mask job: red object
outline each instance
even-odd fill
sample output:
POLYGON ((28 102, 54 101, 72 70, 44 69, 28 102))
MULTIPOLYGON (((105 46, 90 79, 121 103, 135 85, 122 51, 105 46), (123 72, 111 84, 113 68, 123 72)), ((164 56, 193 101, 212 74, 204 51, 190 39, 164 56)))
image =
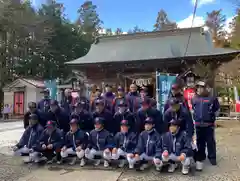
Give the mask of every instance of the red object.
POLYGON ((238 100, 235 105, 235 110, 236 112, 240 112, 240 102, 238 100))
POLYGON ((14 92, 14 114, 19 115, 23 115, 24 113, 24 92, 14 92))
POLYGON ((195 89, 193 88, 188 88, 184 90, 184 98, 186 101, 190 110, 192 110, 191 98, 192 99, 194 97, 195 93, 195 89))

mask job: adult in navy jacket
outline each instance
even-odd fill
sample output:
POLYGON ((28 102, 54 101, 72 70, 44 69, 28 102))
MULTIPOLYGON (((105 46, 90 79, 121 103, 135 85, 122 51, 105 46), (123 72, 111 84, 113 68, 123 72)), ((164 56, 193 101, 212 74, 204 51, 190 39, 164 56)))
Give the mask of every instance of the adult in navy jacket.
POLYGON ((150 99, 147 97, 145 97, 142 103, 142 107, 140 108, 136 114, 136 123, 137 133, 142 133, 140 132, 144 130, 144 127, 145 121, 147 117, 151 117, 153 120, 155 127, 156 131, 160 134, 161 134, 166 130, 166 126, 163 121, 161 112, 158 110, 152 107, 151 106, 151 99, 150 99))
MULTIPOLYGON (((190 115, 188 110, 183 106, 182 106, 177 98, 171 98, 169 101, 170 106, 166 112, 164 114, 164 122, 169 126, 170 121, 173 120, 177 120, 181 121, 180 130, 180 131, 184 130, 191 139, 194 133, 194 126, 193 121, 191 115, 190 115)), ((165 130, 168 131, 168 129, 165 130)))
POLYGON ((216 97, 210 95, 207 89, 206 84, 205 82, 201 81, 200 80, 197 84, 197 92, 196 96, 192 99, 193 114, 193 118, 195 121, 196 133, 197 141, 198 153, 197 160, 196 164, 197 170, 202 170, 203 166, 203 160, 205 160, 206 156, 205 149, 207 144, 208 155, 208 158, 212 165, 216 165, 217 164, 216 159, 216 147, 215 132, 215 128, 216 114, 220 107, 218 100, 216 97))
POLYGON ((50 108, 50 103, 51 99, 50 98, 50 94, 49 89, 44 89, 44 91, 42 92, 44 95, 43 99, 40 100, 37 105, 37 109, 38 109, 43 112, 48 112, 50 108))
POLYGON ((68 114, 63 110, 65 109, 60 108, 58 104, 58 101, 54 100, 51 100, 50 103, 50 111, 48 113, 47 120, 55 121, 57 125, 57 127, 65 133, 67 133, 68 132, 70 128, 69 126, 70 118, 68 114))
POLYGON ((142 102, 140 95, 137 91, 137 86, 135 84, 131 84, 130 87, 130 92, 126 95, 126 99, 130 110, 131 112, 136 113, 141 106, 141 100, 142 102))

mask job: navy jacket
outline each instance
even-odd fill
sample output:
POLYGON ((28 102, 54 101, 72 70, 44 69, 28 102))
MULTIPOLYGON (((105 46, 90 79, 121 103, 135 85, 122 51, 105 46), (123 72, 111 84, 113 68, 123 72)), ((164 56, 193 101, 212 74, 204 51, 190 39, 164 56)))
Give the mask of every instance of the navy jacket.
MULTIPOLYGON (((114 112, 117 112, 118 111, 118 107, 121 101, 123 101, 127 102, 128 105, 128 103, 126 99, 126 97, 116 97, 114 100, 113 106, 114 110, 114 112)), ((129 107, 130 106, 128 106, 128 107, 129 107)))
POLYGON ((26 128, 19 142, 16 146, 19 148, 21 148, 25 146, 25 144, 27 148, 31 149, 35 149, 37 147, 38 141, 44 129, 40 124, 37 124, 32 127, 30 127, 30 126, 26 128))
POLYGON ((159 134, 161 134, 166 130, 166 126, 163 121, 162 117, 162 113, 158 110, 154 108, 148 108, 150 109, 146 110, 139 109, 136 115, 136 122, 137 132, 139 133, 144 130, 145 119, 148 117, 151 117, 153 119, 155 126, 156 132, 157 130, 159 134))
POLYGON ((215 113, 219 110, 220 106, 217 98, 215 97, 210 96, 208 97, 203 97, 196 95, 192 100, 193 114, 193 118, 195 121, 196 126, 203 125, 208 125, 208 124, 212 126, 215 122, 216 118, 215 113))
POLYGON ((161 137, 158 132, 154 129, 150 130, 152 131, 144 131, 140 134, 138 138, 138 142, 137 146, 135 150, 135 153, 140 155, 140 154, 144 153, 148 156, 154 156, 158 157, 161 156, 162 151, 161 148, 162 143, 161 142, 161 137))
POLYGON ((141 102, 142 102, 140 95, 136 92, 132 93, 133 92, 129 92, 126 96, 127 103, 129 107, 130 111, 134 113, 138 111, 138 110, 141 106, 141 102))
POLYGON ((106 109, 111 112, 114 112, 114 106, 113 108, 114 104, 115 95, 111 92, 107 92, 109 93, 105 93, 103 97, 105 104, 105 109, 106 109))
POLYGON ((46 146, 50 144, 54 145, 53 146, 53 150, 57 150, 61 149, 64 144, 64 137, 63 132, 59 129, 57 127, 57 129, 53 131, 51 135, 48 134, 46 128, 44 131, 41 136, 39 140, 39 147, 40 151, 42 149, 42 145, 45 144, 46 146))
POLYGON ((119 132, 115 135, 114 139, 115 147, 118 148, 119 148, 128 153, 134 153, 134 151, 137 145, 137 138, 138 138, 136 133, 132 132, 122 133, 123 132, 119 132))
POLYGON ((50 108, 50 103, 51 99, 47 98, 44 98, 38 102, 37 107, 40 111, 44 112, 48 112, 50 108))
MULTIPOLYGON (((181 131, 186 131, 188 136, 191 137, 193 136, 194 132, 194 126, 193 121, 191 115, 190 115, 188 110, 182 106, 181 106, 179 110, 176 112, 170 108, 165 112, 164 117, 164 122, 168 125, 171 120, 173 119, 181 121, 180 130, 181 131)), ((168 131, 167 129, 166 131, 168 131)))
POLYGON ((90 132, 93 128, 94 130, 94 125, 93 121, 92 116, 88 111, 84 110, 83 111, 79 113, 73 112, 70 119, 76 118, 78 121, 79 125, 82 131, 83 130, 87 132, 90 132))
POLYGON ((64 97, 64 98, 61 102, 61 106, 64 110, 66 113, 70 115, 72 113, 73 109, 73 100, 72 96, 68 96, 70 97, 64 97))
POLYGON ((63 130, 64 133, 67 133, 70 129, 69 123, 70 121, 69 116, 63 109, 59 108, 58 108, 55 113, 54 113, 50 111, 48 113, 47 120, 55 121, 56 122, 59 129, 62 130, 63 130))
POLYGON ((162 150, 163 152, 167 150, 169 154, 173 153, 174 154, 177 156, 179 156, 183 153, 187 155, 185 156, 191 156, 192 147, 191 146, 191 138, 188 137, 185 131, 177 131, 179 132, 175 135, 174 135, 170 132, 165 133, 162 137, 162 150))
POLYGON ((100 117, 104 118, 105 122, 104 120, 104 128, 108 131, 113 134, 115 131, 114 132, 114 127, 113 116, 111 112, 105 109, 100 113, 98 112, 94 112, 92 116, 93 117, 93 121, 96 117, 100 117))
POLYGON ((115 134, 120 131, 120 124, 122 120, 127 120, 129 124, 130 128, 129 131, 133 131, 136 132, 137 128, 136 130, 136 126, 135 122, 136 122, 134 114, 133 114, 129 111, 128 110, 123 113, 116 112, 113 118, 114 122, 114 124, 112 125, 114 128, 114 134, 115 134))
POLYGON ((65 139, 65 146, 68 148, 73 148, 74 152, 78 146, 81 146, 82 149, 85 150, 87 146, 88 142, 88 134, 87 136, 86 132, 83 131, 79 129, 74 133, 73 133, 70 131, 66 134, 65 139))
POLYGON ((31 114, 35 114, 37 115, 39 120, 38 120, 40 125, 44 127, 45 127, 47 121, 46 118, 46 113, 39 110, 36 110, 34 113, 30 113, 29 111, 24 114, 23 125, 24 123, 24 128, 26 129, 29 125, 29 117, 31 114))
POLYGON ((107 130, 103 129, 99 131, 95 130, 93 130, 90 132, 88 145, 87 148, 92 149, 94 149, 98 151, 102 151, 108 148, 109 148, 109 149, 114 147, 114 144, 113 139, 111 135, 107 130))

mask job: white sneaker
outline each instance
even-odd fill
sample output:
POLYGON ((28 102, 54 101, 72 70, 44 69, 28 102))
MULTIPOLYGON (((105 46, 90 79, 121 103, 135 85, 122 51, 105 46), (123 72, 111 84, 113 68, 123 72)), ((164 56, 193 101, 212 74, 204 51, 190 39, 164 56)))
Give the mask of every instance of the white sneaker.
POLYGON ((82 167, 85 166, 86 162, 84 158, 82 158, 80 162, 80 166, 82 167))
POLYGON ((104 166, 105 168, 109 167, 109 162, 105 160, 104 162, 104 166))
POLYGON ((182 166, 182 173, 183 175, 187 175, 189 172, 189 166, 182 166))
POLYGON ((174 172, 176 168, 176 164, 170 164, 168 168, 168 172, 171 173, 173 173, 174 172))
POLYGON ((140 170, 143 171, 147 168, 148 168, 148 164, 143 164, 140 166, 140 170))
POLYGON ((73 157, 75 158, 72 158, 71 163, 70 161, 69 165, 75 165, 77 160, 77 157, 73 157))
POLYGON ((99 166, 101 162, 101 160, 96 160, 94 164, 94 166, 99 166))
POLYGON ((120 162, 118 166, 119 168, 123 168, 125 165, 125 160, 120 160, 120 162))
POLYGON ((196 170, 201 171, 203 170, 203 162, 197 161, 196 164, 196 170))
POLYGON ((134 169, 134 164, 129 164, 129 169, 134 169))

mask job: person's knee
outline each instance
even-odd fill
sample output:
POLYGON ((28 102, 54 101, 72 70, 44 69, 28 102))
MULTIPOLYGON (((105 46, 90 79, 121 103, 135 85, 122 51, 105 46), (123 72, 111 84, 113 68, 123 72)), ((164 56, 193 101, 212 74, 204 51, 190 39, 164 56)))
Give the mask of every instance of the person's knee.
POLYGON ((76 152, 78 158, 81 159, 84 157, 85 153, 85 151, 83 150, 76 152))
POLYGON ((111 159, 111 152, 110 151, 106 151, 106 149, 103 153, 103 158, 106 159, 111 159))
POLYGON ((62 158, 64 158, 68 157, 68 154, 66 150, 65 151, 61 151, 60 154, 62 158))
POLYGON ((153 158, 154 165, 160 167, 163 165, 163 164, 160 158, 153 158))

